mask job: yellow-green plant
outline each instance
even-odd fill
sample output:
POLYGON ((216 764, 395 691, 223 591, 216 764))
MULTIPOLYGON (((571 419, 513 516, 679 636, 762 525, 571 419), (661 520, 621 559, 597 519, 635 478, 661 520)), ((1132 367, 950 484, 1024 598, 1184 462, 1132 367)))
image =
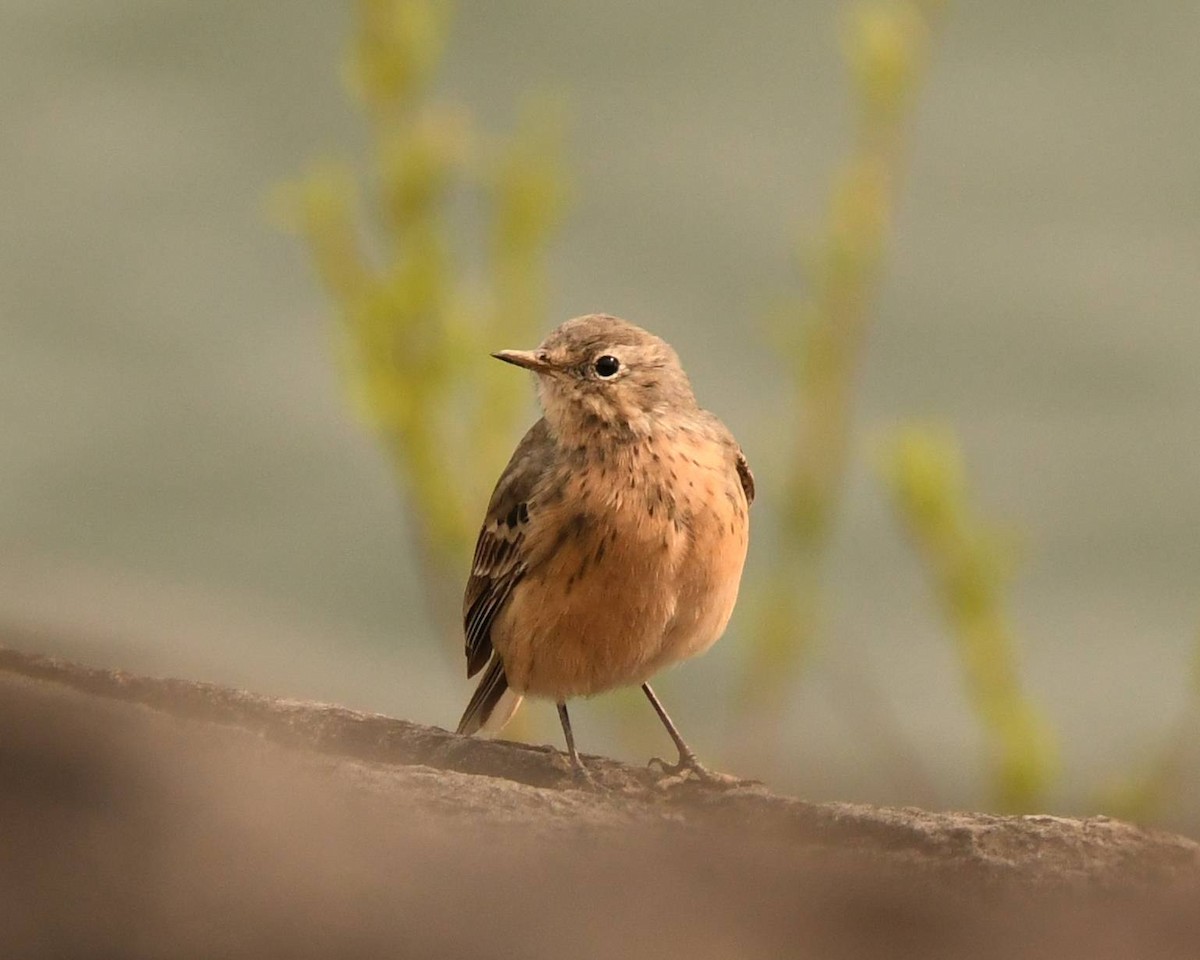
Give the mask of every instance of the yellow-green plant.
POLYGON ((564 208, 566 190, 559 160, 556 118, 548 108, 527 108, 516 132, 507 142, 491 142, 478 132, 468 109, 434 99, 430 89, 442 58, 450 20, 449 4, 439 0, 357 0, 355 33, 346 65, 347 85, 369 121, 370 176, 358 178, 347 164, 325 164, 283 190, 282 203, 289 223, 303 236, 336 309, 345 374, 358 408, 383 438, 405 493, 431 613, 457 638, 457 595, 476 530, 479 507, 512 446, 527 385, 484 358, 491 349, 534 342, 544 324, 545 251, 564 208), (458 221, 470 222, 462 209, 480 197, 489 211, 485 240, 472 242, 458 221), (483 258, 468 255, 472 248, 485 250, 483 258))
POLYGON ((1172 804, 1177 803, 1181 782, 1184 778, 1187 751, 1194 738, 1200 715, 1200 635, 1198 635, 1189 673, 1188 700, 1182 713, 1168 732, 1164 743, 1153 756, 1130 775, 1118 776, 1099 796, 1094 806, 1104 813, 1142 822, 1160 820, 1167 815, 1172 804))
POLYGON ((789 366, 792 399, 799 420, 786 474, 777 491, 782 518, 771 567, 760 587, 756 619, 751 628, 744 702, 774 709, 819 630, 822 563, 845 484, 857 372, 869 327, 903 169, 909 124, 929 56, 930 40, 943 4, 934 0, 873 0, 852 5, 844 34, 844 50, 853 81, 856 124, 852 150, 836 176, 823 235, 800 256, 807 288, 805 298, 778 312, 771 323, 789 366))
POLYGON ((885 451, 884 472, 896 508, 927 569, 957 649, 970 702, 980 722, 987 744, 994 800, 998 808, 1011 811, 1031 810, 1043 801, 1055 767, 1054 737, 1021 686, 1016 639, 1004 607, 1008 565, 1001 537, 976 516, 970 503, 958 445, 950 434, 927 427, 907 426, 896 431, 885 451))

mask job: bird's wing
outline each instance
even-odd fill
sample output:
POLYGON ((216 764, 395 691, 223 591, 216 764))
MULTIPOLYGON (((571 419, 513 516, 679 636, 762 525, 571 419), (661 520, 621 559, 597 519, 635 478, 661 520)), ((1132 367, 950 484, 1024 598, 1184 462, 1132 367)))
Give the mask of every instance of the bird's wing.
POLYGON ((709 436, 733 452, 736 471, 748 505, 753 503, 755 496, 755 480, 746 458, 740 446, 730 431, 718 417, 706 410, 700 410, 700 416, 707 425, 710 432, 709 436))
POLYGON ((491 629, 496 617, 525 573, 525 539, 531 516, 530 498, 550 459, 549 454, 554 441, 544 420, 539 420, 527 433, 518 446, 494 490, 477 542, 463 605, 467 675, 472 676, 486 664, 492 653, 491 629))
POLYGON ((740 482, 746 497, 747 505, 753 504, 755 496, 755 483, 753 474, 745 457, 741 450, 738 448, 736 460, 736 467, 740 482))

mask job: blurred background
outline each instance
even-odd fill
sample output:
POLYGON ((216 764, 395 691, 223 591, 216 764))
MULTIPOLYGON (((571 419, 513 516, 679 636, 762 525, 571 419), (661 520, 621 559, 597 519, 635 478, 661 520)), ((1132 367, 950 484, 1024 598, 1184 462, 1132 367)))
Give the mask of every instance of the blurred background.
MULTIPOLYGON (((453 623, 469 543, 503 459, 535 414, 530 384, 486 356, 491 349, 530 346, 565 317, 603 309, 659 332, 679 350, 698 394, 737 434, 760 481, 743 601, 723 642, 663 679, 659 691, 687 738, 712 763, 813 799, 1128 815, 1200 834, 1200 375, 1200 10, 1166 0, 1132 4, 760 2, 751 12, 718 3, 334 3, 9 0, 0 16, 0 155, 7 209, 0 226, 0 642, 109 667, 209 680, 453 727, 470 692, 453 623), (410 423, 426 406, 470 423, 427 474, 410 423), (346 223, 360 230, 376 279, 341 258, 346 223), (439 470, 462 484, 449 506, 428 489, 439 470)), ((667 749, 651 711, 620 693, 572 709, 581 748, 638 761, 667 749)), ((534 704, 516 734, 558 743, 553 708, 534 704)))

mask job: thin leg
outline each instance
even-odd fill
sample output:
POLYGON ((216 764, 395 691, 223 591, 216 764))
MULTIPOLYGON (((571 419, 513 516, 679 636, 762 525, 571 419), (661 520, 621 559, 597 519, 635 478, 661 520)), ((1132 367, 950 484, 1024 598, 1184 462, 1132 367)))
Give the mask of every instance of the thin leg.
POLYGON ((565 702, 557 702, 557 708, 559 717, 563 730, 573 772, 578 779, 587 779, 587 773, 577 752, 567 709, 565 702))
POLYGON ((688 767, 694 768, 700 766, 695 754, 682 738, 665 709, 648 683, 643 683, 642 688, 650 702, 673 741, 679 753, 679 768, 688 767))
POLYGON ((677 748, 679 755, 678 763, 672 766, 657 758, 651 762, 660 764, 667 773, 678 775, 690 770, 699 779, 713 783, 724 783, 733 782, 732 778, 710 771, 701 764, 696 755, 682 738, 671 719, 648 683, 643 683, 642 688, 677 748))

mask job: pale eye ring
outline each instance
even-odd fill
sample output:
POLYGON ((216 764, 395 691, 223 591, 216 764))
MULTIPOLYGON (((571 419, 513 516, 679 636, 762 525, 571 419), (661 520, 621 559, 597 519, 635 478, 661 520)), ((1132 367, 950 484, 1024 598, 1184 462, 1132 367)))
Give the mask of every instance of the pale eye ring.
POLYGON ((603 379, 609 379, 615 376, 620 369, 620 362, 616 357, 609 355, 603 355, 595 360, 593 366, 597 376, 603 379))

